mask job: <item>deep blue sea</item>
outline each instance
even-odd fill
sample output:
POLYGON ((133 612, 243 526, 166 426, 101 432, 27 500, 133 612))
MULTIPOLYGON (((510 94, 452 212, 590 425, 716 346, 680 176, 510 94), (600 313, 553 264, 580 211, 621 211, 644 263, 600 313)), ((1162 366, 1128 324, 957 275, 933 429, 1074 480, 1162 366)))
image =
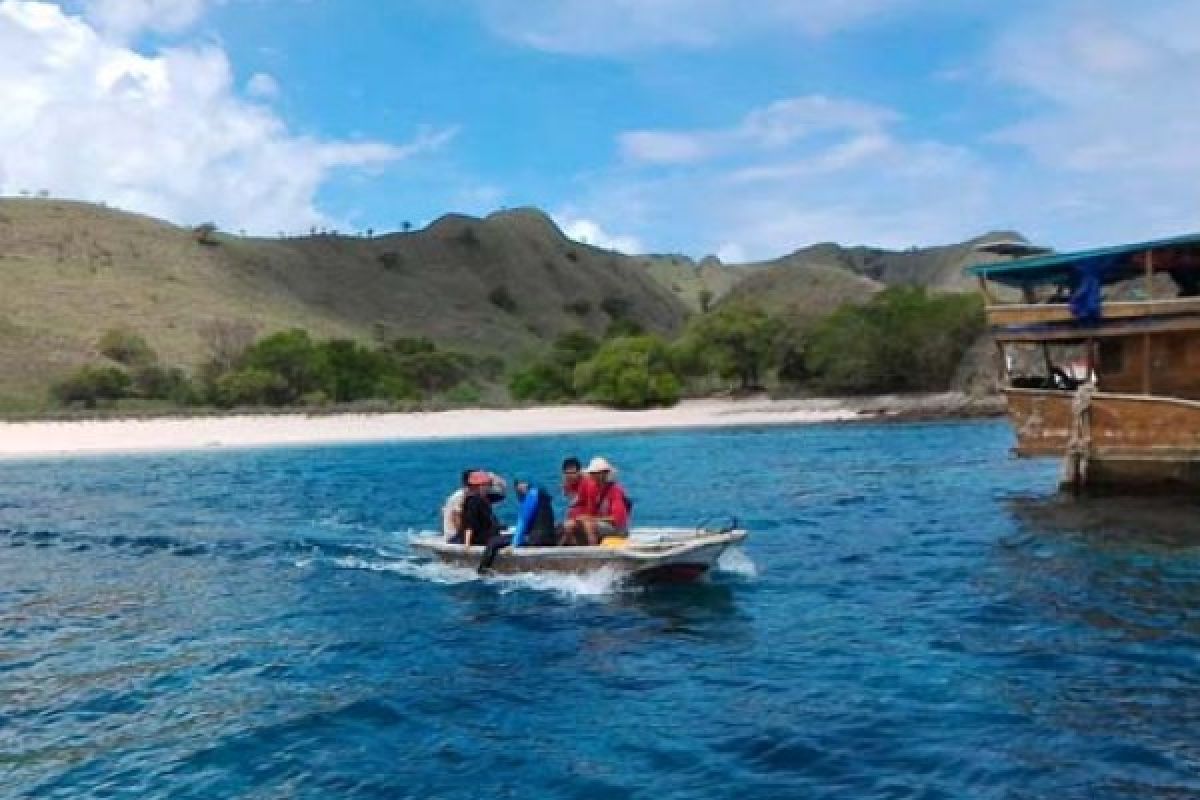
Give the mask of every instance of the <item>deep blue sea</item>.
POLYGON ((0 796, 52 798, 1056 798, 1180 798, 1200 796, 1200 518, 1181 503, 1074 502, 1054 496, 1055 463, 1013 461, 1007 424, 986 422, 581 436, 0 463, 0 796), (709 516, 736 514, 753 533, 709 581, 692 587, 621 588, 602 575, 573 579, 478 579, 413 559, 405 546, 409 532, 438 527, 438 508, 464 466, 480 465, 553 483, 563 455, 605 455, 621 468, 641 525, 691 525, 709 516))

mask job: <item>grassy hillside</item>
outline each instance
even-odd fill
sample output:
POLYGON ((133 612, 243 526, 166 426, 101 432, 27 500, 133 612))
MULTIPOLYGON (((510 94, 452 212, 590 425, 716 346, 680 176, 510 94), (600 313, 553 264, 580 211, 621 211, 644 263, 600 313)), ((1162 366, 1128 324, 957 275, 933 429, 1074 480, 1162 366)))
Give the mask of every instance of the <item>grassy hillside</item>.
POLYGON ((697 262, 684 255, 645 255, 633 257, 635 262, 660 284, 669 290, 692 311, 700 311, 702 307, 702 293, 706 293, 712 303, 724 296, 745 277, 752 273, 752 267, 741 265, 726 265, 714 257, 709 257, 697 262))
POLYGON ((203 329, 214 321, 251 321, 260 334, 299 326, 318 336, 344 336, 363 340, 423 335, 445 345, 508 356, 538 349, 560 333, 581 328, 599 333, 617 316, 625 316, 655 331, 674 333, 686 317, 687 307, 629 258, 568 240, 540 211, 506 211, 481 220, 451 214, 424 230, 369 239, 328 235, 278 240, 216 235, 213 244, 200 243, 192 231, 154 219, 87 204, 47 199, 2 199, 0 207, 0 357, 0 409, 38 407, 49 384, 81 364, 97 360, 96 343, 103 331, 121 324, 139 331, 168 363, 194 367, 208 355, 203 329))
POLYGON ((762 303, 766 307, 781 311, 792 308, 806 312, 822 308, 827 299, 854 298, 857 290, 875 291, 886 286, 921 286, 940 291, 974 291, 974 282, 962 273, 965 266, 991 258, 976 251, 978 244, 997 239, 1025 241, 1018 233, 994 232, 961 243, 900 251, 861 246, 847 247, 832 243, 814 244, 774 260, 727 265, 712 256, 697 262, 683 255, 657 255, 641 256, 634 258, 651 276, 692 310, 699 310, 701 292, 708 292, 715 303, 728 298, 762 303))
POLYGON ((864 302, 885 287, 882 283, 835 266, 802 263, 798 264, 780 264, 755 270, 733 287, 721 300, 721 304, 745 304, 759 307, 772 314, 783 315, 794 325, 801 326, 827 315, 843 304, 864 302))
POLYGON ((1020 235, 1012 232, 994 232, 961 243, 900 251, 895 251, 859 246, 849 248, 830 243, 823 243, 804 248, 781 260, 775 264, 816 265, 840 268, 869 278, 889 286, 920 286, 943 291, 974 291, 974 280, 964 275, 963 270, 967 265, 989 258, 979 254, 976 249, 981 243, 1000 239, 1025 241, 1020 235))

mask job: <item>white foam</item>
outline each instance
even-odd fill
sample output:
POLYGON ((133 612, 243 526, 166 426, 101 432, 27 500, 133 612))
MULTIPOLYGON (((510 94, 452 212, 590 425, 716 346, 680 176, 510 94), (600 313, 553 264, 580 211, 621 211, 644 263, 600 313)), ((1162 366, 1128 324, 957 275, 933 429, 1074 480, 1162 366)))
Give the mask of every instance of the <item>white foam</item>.
POLYGON ((521 590, 548 591, 562 596, 574 598, 602 597, 611 595, 621 590, 623 586, 620 574, 609 566, 592 571, 583 573, 521 573, 487 576, 484 580, 498 585, 501 592, 506 593, 521 590))
POLYGON ((454 585, 477 581, 495 586, 502 594, 520 591, 550 592, 570 598, 610 596, 622 588, 619 572, 607 567, 589 572, 576 574, 560 573, 527 573, 479 575, 474 569, 450 565, 435 561, 422 560, 409 556, 370 558, 343 556, 332 560, 332 564, 339 569, 361 570, 395 574, 414 579, 445 585, 454 585))
POLYGON ((719 558, 716 565, 718 571, 731 574, 745 578, 756 578, 760 572, 757 567, 741 547, 728 548, 719 558))
POLYGON ((421 561, 408 557, 402 557, 394 559, 376 560, 350 556, 335 558, 332 563, 338 568, 390 573, 434 583, 453 585, 478 580, 479 576, 473 570, 449 565, 439 562, 421 561))

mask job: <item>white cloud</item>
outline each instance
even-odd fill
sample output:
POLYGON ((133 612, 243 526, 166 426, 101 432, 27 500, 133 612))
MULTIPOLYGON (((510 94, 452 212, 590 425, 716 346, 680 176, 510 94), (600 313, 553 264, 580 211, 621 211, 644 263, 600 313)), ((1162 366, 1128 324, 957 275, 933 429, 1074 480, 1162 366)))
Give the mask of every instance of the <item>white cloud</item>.
POLYGON ((624 156, 631 161, 662 164, 680 164, 693 163, 705 160, 713 154, 716 144, 710 134, 656 131, 633 131, 622 134, 619 138, 619 146, 624 156))
POLYGON ((295 134, 268 109, 239 97, 225 52, 211 45, 180 47, 145 56, 49 3, 0 0, 0 108, 0 195, 45 188, 55 195, 99 201, 185 223, 212 220, 224 227, 266 233, 332 223, 315 205, 317 191, 339 169, 374 169, 443 146, 455 131, 426 129, 404 146, 374 141, 327 141, 295 134))
POLYGON ((811 95, 782 100, 747 114, 738 125, 724 129, 693 131, 635 131, 621 134, 618 140, 621 153, 629 161, 650 164, 680 164, 697 163, 716 158, 741 155, 750 150, 779 151, 818 134, 850 130, 857 131, 868 137, 874 137, 889 124, 897 120, 899 116, 889 110, 854 101, 811 95))
POLYGON ((100 30, 106 34, 121 39, 128 39, 144 31, 160 33, 179 33, 196 23, 215 0, 85 0, 84 7, 87 18, 100 30))
POLYGON ((280 89, 278 82, 270 75, 266 73, 256 73, 248 81, 246 87, 247 94, 253 97, 264 99, 273 99, 279 95, 280 89))
POLYGON ((640 131, 618 137, 623 160, 605 175, 589 177, 579 202, 579 216, 640 234, 661 249, 684 249, 693 253, 717 252, 724 261, 772 258, 809 242, 831 240, 899 247, 965 238, 989 226, 991 171, 967 149, 900 135, 901 115, 889 109, 849 99, 813 95, 786 99, 750 111, 726 127, 700 130, 640 131))
POLYGON ((997 42, 991 60, 994 77, 1039 101, 1039 111, 1014 122, 995 135, 996 142, 1013 146, 1029 161, 1026 185, 1010 187, 1015 202, 1031 202, 1030 209, 1051 206, 1058 215, 1052 222, 1075 245, 1176 233, 1200 228, 1200 147, 1200 38, 1200 6, 1191 0, 1167 0, 1134 6, 1107 0, 1086 3, 1067 2, 1014 24, 997 42))
POLYGON ((568 212, 554 214, 556 221, 567 237, 579 242, 601 248, 613 250, 628 254, 636 254, 646 252, 640 239, 632 236, 611 234, 593 220, 575 216, 568 212))
POLYGON ((825 35, 864 22, 911 0, 755 0, 751 9, 740 0, 478 0, 486 22, 499 34, 520 44, 551 52, 592 55, 612 55, 666 47, 700 49, 716 46, 731 39, 767 32, 783 32, 808 37, 825 35))

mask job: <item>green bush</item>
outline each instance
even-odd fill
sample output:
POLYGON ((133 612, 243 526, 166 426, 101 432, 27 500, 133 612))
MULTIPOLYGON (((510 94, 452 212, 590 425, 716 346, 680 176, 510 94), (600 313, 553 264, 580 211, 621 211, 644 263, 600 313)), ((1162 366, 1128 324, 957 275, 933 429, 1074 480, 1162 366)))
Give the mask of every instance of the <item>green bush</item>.
POLYGON ((323 390, 327 397, 335 402, 351 402, 372 397, 388 368, 388 363, 385 355, 350 340, 334 339, 317 345, 325 379, 323 390))
POLYGON ((381 377, 373 392, 373 396, 394 403, 408 403, 419 399, 420 394, 415 385, 405 377, 395 372, 391 372, 381 377))
POLYGON ((85 366, 53 386, 51 391, 54 399, 60 406, 93 409, 100 407, 108 407, 128 396, 132 382, 130 376, 122 369, 115 367, 103 367, 85 366))
POLYGON ((447 391, 471 376, 474 363, 471 358, 459 353, 443 351, 417 353, 401 356, 395 356, 390 360, 393 371, 404 380, 426 393, 434 393, 447 391))
POLYGON ((606 339, 612 339, 626 337, 634 337, 643 335, 645 332, 645 327, 635 320, 625 318, 616 318, 611 321, 607 327, 604 335, 606 339))
POLYGON ((481 402, 482 396, 479 389, 475 386, 469 384, 463 383, 452 388, 443 394, 442 399, 451 406, 463 407, 468 406, 476 406, 481 402))
POLYGON ((152 400, 164 400, 179 406, 196 405, 200 400, 198 393, 183 369, 163 367, 155 364, 151 364, 134 369, 132 376, 132 393, 141 398, 152 400))
POLYGON ((520 402, 549 403, 558 403, 570 401, 576 397, 574 386, 574 370, 544 359, 516 372, 510 378, 508 386, 512 397, 520 402))
POLYGON ((724 380, 736 380, 742 390, 761 388, 765 374, 775 365, 778 356, 777 347, 782 327, 780 322, 758 309, 732 306, 692 318, 680 344, 680 353, 691 374, 716 374, 724 380))
POLYGON ((132 367, 154 363, 157 359, 157 355, 142 336, 135 331, 125 328, 114 328, 105 332, 98 341, 97 348, 102 355, 121 364, 132 367))
POLYGON ((285 379, 277 372, 254 367, 246 367, 223 375, 217 380, 215 389, 217 403, 223 407, 246 406, 276 406, 290 404, 295 398, 285 379))
POLYGON ((548 356, 514 373, 509 382, 509 389, 514 399, 523 402, 554 403, 566 402, 577 398, 574 383, 575 366, 591 358, 597 351, 599 344, 594 338, 582 331, 572 331, 559 336, 548 356))
POLYGON ((294 403, 308 393, 324 389, 332 384, 332 376, 324 353, 303 330, 293 329, 288 331, 277 333, 260 340, 248 349, 239 365, 239 370, 249 370, 272 374, 281 379, 273 383, 278 387, 278 394, 271 394, 276 400, 271 405, 285 405, 294 403))
POLYGON ((594 357, 576 367, 574 378, 576 391, 587 398, 605 405, 625 409, 672 405, 678 401, 681 389, 679 379, 674 373, 669 347, 655 335, 613 339, 602 345, 594 357))
POLYGON ((883 291, 863 306, 844 307, 817 325, 806 338, 804 359, 806 368, 813 376, 814 383, 823 390, 853 393, 923 391, 943 389, 948 386, 967 349, 984 330, 985 322, 982 301, 975 295, 931 294, 922 288, 895 287, 883 291))

